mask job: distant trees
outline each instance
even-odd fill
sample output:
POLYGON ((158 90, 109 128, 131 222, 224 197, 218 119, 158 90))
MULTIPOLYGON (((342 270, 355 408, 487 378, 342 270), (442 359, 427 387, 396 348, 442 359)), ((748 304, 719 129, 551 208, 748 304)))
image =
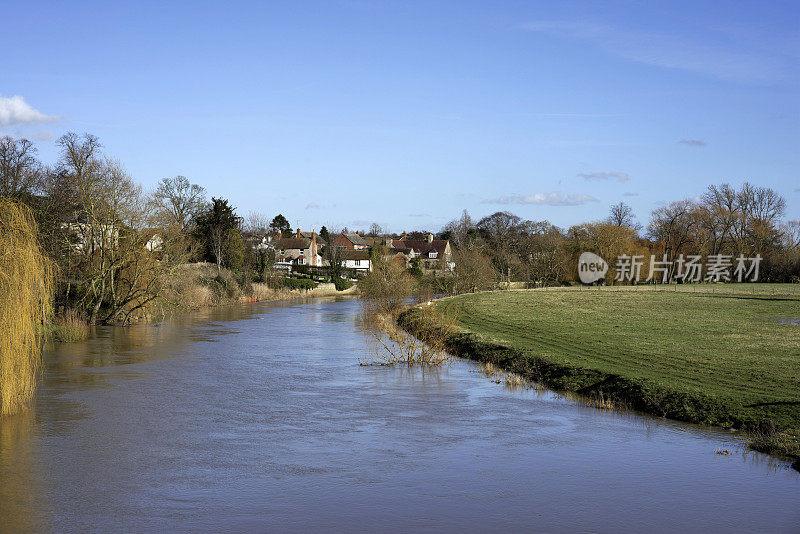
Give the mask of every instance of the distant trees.
POLYGON ((619 255, 642 255, 645 259, 641 276, 646 280, 650 254, 655 255, 660 262, 665 254, 668 262, 675 262, 681 254, 706 256, 720 254, 735 256, 742 254, 751 257, 762 256, 760 279, 774 281, 800 280, 800 222, 783 221, 787 202, 772 189, 745 183, 738 189, 726 184, 710 186, 702 196, 696 199, 679 200, 653 210, 645 229, 638 223, 631 207, 622 202, 612 205, 607 219, 575 225, 564 231, 545 221, 529 221, 509 212, 501 211, 489 215, 474 223, 468 212, 444 226, 441 236, 450 240, 456 251, 479 251, 490 259, 498 279, 509 279, 540 284, 560 283, 577 279, 577 260, 581 252, 592 251, 606 258, 610 265, 607 282, 615 276, 614 262, 619 255))
POLYGON ((383 234, 383 228, 377 223, 373 222, 370 227, 368 234, 368 235, 373 237, 377 237, 383 234))
POLYGON ((261 236, 265 236, 269 233, 270 221, 268 216, 260 212, 250 211, 248 214, 246 221, 246 227, 247 231, 255 235, 261 236))

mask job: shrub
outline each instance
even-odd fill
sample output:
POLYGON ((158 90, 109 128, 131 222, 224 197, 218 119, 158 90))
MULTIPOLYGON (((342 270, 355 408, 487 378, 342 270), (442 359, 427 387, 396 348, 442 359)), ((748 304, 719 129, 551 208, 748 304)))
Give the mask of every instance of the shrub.
POLYGON ((310 279, 306 279, 290 278, 287 277, 282 279, 282 286, 289 289, 304 290, 311 290, 317 287, 318 284, 314 280, 310 279))
POLYGON ((336 277, 333 279, 333 283, 337 291, 343 291, 348 289, 354 285, 352 281, 340 277, 336 277))

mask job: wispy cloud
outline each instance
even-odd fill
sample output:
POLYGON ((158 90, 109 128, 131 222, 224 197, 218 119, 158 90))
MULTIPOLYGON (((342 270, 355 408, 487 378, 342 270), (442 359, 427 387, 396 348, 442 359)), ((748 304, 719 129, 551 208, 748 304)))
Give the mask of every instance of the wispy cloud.
POLYGON ((547 194, 539 193, 531 195, 511 195, 483 201, 486 204, 494 204, 507 205, 512 204, 562 206, 573 206, 582 205, 591 202, 598 202, 597 198, 584 194, 569 194, 565 195, 557 192, 552 192, 547 194))
POLYGON ((414 213, 408 215, 409 217, 418 218, 425 217, 429 217, 430 215, 426 213, 414 213))
POLYGON ((306 210, 313 209, 319 209, 321 206, 315 202, 309 202, 306 206, 305 208, 306 210))
POLYGON ((42 130, 34 132, 29 136, 38 141, 50 142, 54 141, 56 137, 54 133, 48 130, 42 130))
POLYGON ((622 194, 624 195, 622 196, 629 197, 635 197, 639 196, 639 193, 635 192, 626 192, 622 194))
POLYGON ((583 178, 586 180, 596 180, 601 181, 611 179, 615 179, 621 182, 625 182, 631 179, 627 173, 619 172, 595 172, 591 173, 581 173, 577 176, 583 178))
POLYGON ((22 96, 17 95, 10 97, 4 97, 0 94, 0 126, 14 126, 40 124, 58 120, 58 117, 53 116, 49 116, 37 110, 28 104, 22 96))
POLYGON ((795 76, 796 60, 787 54, 760 52, 742 39, 738 42, 732 42, 729 36, 720 34, 715 40, 715 34, 705 34, 702 40, 683 35, 639 31, 590 21, 535 21, 522 25, 524 30, 554 36, 582 40, 611 54, 636 62, 659 67, 691 71, 707 76, 734 81, 771 83, 795 76))
POLYGON ((699 147, 703 147, 707 145, 706 141, 694 139, 683 139, 679 141, 679 143, 691 146, 699 147))

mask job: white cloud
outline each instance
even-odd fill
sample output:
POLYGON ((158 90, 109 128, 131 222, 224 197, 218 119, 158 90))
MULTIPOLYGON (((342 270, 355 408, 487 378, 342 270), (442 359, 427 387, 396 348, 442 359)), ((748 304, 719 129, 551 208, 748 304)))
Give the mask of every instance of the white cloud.
POLYGON ((619 172, 596 172, 592 173, 581 173, 577 175, 587 180, 607 180, 611 178, 615 178, 620 182, 627 182, 630 178, 627 173, 619 172))
POLYGON ((622 196, 629 197, 635 197, 639 196, 639 193, 635 192, 626 192, 622 194, 624 195, 622 196))
POLYGON ((573 206, 582 205, 591 202, 598 202, 597 198, 584 194, 569 194, 565 195, 561 193, 552 192, 547 194, 539 193, 531 195, 513 195, 500 197, 495 199, 486 200, 482 203, 507 205, 510 204, 527 204, 557 206, 573 206))
POLYGON ((307 204, 305 208, 306 210, 313 209, 319 209, 321 206, 315 202, 311 202, 307 204))
POLYGON ((22 96, 17 95, 10 97, 4 97, 0 95, 0 126, 11 126, 39 124, 58 120, 58 117, 53 116, 49 116, 37 110, 28 104, 22 96))

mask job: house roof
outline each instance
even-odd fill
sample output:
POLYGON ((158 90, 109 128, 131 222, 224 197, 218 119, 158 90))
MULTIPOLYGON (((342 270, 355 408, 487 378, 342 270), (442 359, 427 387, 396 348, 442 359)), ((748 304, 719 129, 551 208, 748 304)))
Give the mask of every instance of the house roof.
POLYGON ((308 249, 311 243, 311 239, 303 238, 291 237, 293 238, 281 238, 276 241, 276 247, 282 250, 291 249, 308 249))
POLYGON ((360 235, 353 233, 347 233, 342 235, 354 245, 360 245, 367 246, 367 242, 360 235))
POLYGON ((447 240, 435 239, 431 241, 423 240, 397 239, 392 242, 392 247, 399 250, 406 249, 411 249, 420 254, 425 254, 432 251, 442 255, 445 253, 448 242, 447 240))
POLYGON ((370 259, 370 255, 369 251, 363 249, 359 250, 349 250, 345 249, 345 250, 340 251, 339 256, 342 260, 366 260, 370 259))
POLYGON ((319 246, 324 246, 325 242, 320 236, 320 235, 315 232, 307 232, 299 231, 297 237, 299 237, 311 240, 311 239, 316 238, 316 241, 319 246))

